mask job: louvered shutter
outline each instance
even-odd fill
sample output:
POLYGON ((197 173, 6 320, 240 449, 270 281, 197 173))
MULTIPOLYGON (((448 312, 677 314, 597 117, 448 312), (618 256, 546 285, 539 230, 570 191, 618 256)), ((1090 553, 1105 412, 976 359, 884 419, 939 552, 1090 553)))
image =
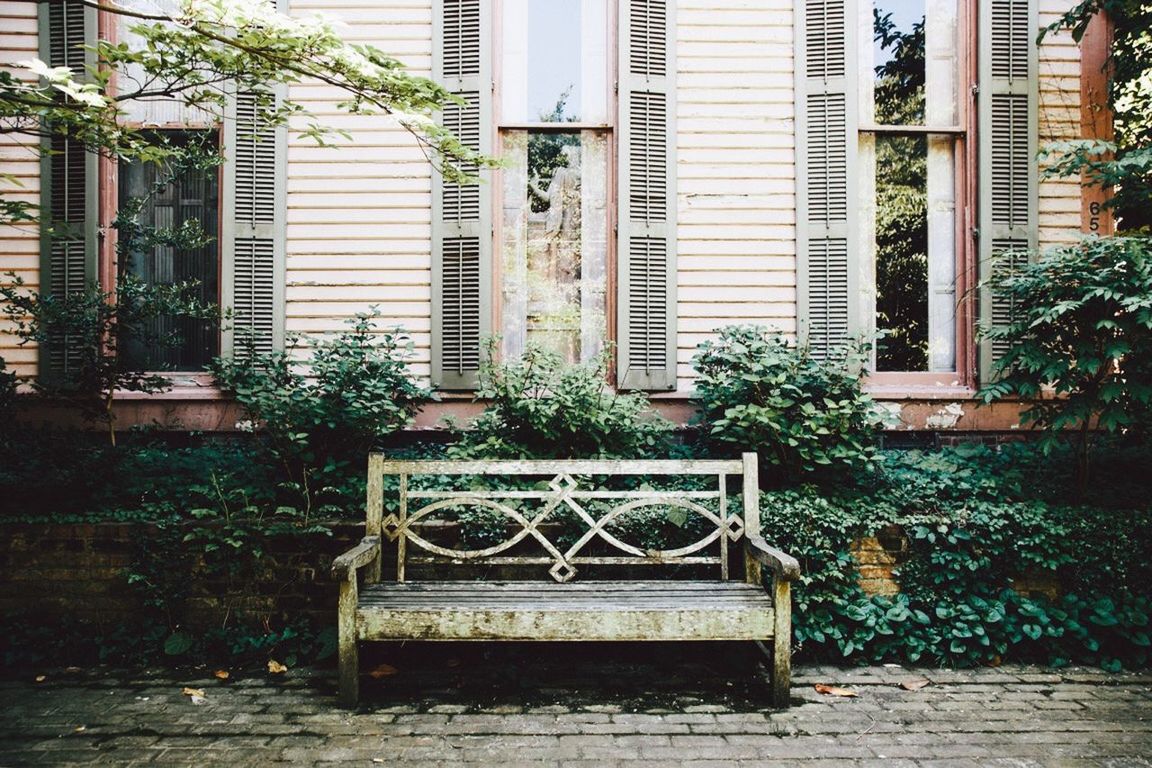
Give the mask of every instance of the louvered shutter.
MULTIPOLYGON (((433 223, 432 256, 433 281, 432 382, 442 389, 468 389, 476 387, 483 339, 492 333, 492 218, 491 183, 463 184, 447 182, 436 172, 433 187, 433 223)), ((437 0, 435 8, 435 79, 464 102, 445 106, 440 123, 454 132, 468 148, 490 155, 492 148, 492 89, 491 56, 492 26, 489 0, 437 0)), ((463 169, 475 175, 477 167, 463 169)))
MULTIPOLYGON (((1038 105, 1038 56, 1035 40, 1039 27, 1037 0, 992 0, 981 4, 980 33, 979 145, 980 157, 979 196, 979 273, 982 281, 1005 270, 1012 271, 1036 256, 1038 241, 1037 120, 1038 105)), ((1011 320, 1013 309, 1009 300, 984 287, 979 293, 981 324, 986 327, 1002 326, 1011 320)), ((1000 342, 982 341, 979 349, 980 379, 988 381, 995 361, 1007 351, 1000 342)))
POLYGON ((619 120, 618 271, 618 384, 623 389, 670 390, 676 389, 676 279, 674 85, 674 5, 666 0, 620 0, 619 120))
POLYGON ((858 188, 857 153, 858 98, 855 83, 855 68, 847 64, 855 59, 856 3, 851 0, 804 0, 796 17, 797 153, 797 262, 799 332, 816 357, 822 358, 864 329, 858 275, 859 231, 849 218, 849 193, 858 188))
POLYGON ((224 122, 224 149, 222 249, 223 267, 222 304, 234 313, 221 340, 224 353, 245 354, 248 348, 247 336, 251 336, 254 352, 263 353, 282 348, 284 340, 284 281, 286 198, 286 127, 261 124, 257 116, 258 94, 242 91, 234 97, 230 109, 232 116, 224 122))
MULTIPOLYGON (((58 297, 81 290, 96 281, 99 200, 97 155, 86 151, 78 141, 61 136, 53 136, 45 140, 41 166, 41 205, 49 220, 42 222, 41 257, 41 287, 47 294, 58 297)), ((40 56, 50 67, 69 66, 78 81, 88 80, 87 68, 95 65, 95 54, 83 46, 96 40, 97 32, 96 10, 81 3, 56 1, 43 4, 39 8, 40 56)), ((50 339, 41 351, 41 377, 45 379, 67 377, 78 361, 70 339, 61 337, 50 339)))

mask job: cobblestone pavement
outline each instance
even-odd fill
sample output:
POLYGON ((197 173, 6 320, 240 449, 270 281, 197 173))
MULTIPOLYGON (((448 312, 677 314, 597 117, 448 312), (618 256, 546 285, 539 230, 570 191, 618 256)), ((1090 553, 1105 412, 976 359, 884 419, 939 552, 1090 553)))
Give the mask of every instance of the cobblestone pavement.
POLYGON ((602 676, 576 684, 564 674, 587 674, 560 663, 547 682, 494 670, 505 683, 470 688, 467 678, 491 656, 482 654, 470 658, 440 657, 441 678, 380 667, 362 708, 354 713, 336 708, 332 671, 291 670, 284 675, 236 675, 224 682, 203 671, 182 677, 169 671, 47 670, 42 679, 0 681, 0 766, 63 765, 326 766, 621 766, 882 766, 889 768, 1088 766, 1095 768, 1152 768, 1152 674, 1107 674, 1098 670, 1009 667, 963 671, 885 667, 859 668, 803 667, 795 671, 792 708, 774 712, 756 700, 759 692, 705 671, 705 683, 681 680, 681 666, 640 669, 672 683, 672 687, 644 686, 605 663, 602 676), (845 698, 817 692, 816 683, 838 685, 859 695, 845 698), (196 705, 182 688, 203 689, 204 701, 196 705))

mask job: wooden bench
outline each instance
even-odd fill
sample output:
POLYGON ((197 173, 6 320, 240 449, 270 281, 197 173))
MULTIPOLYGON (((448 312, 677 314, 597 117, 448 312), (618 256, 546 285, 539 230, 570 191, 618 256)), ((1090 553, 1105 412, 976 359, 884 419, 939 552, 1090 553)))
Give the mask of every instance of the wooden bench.
POLYGON ((359 696, 358 642, 377 640, 639 641, 754 640, 769 657, 773 705, 787 707, 790 681, 790 582, 799 576, 797 560, 769 546, 761 536, 756 454, 737 460, 635 461, 585 460, 511 461, 389 461, 375 453, 369 459, 366 536, 360 544, 334 560, 332 572, 340 581, 338 616, 340 703, 355 707, 359 696), (669 515, 693 541, 654 551, 627 540, 627 523, 639 519, 640 527, 669 515), (489 517, 499 541, 465 549, 458 539, 460 510, 489 517), (552 581, 475 580, 478 568, 523 570, 526 566, 546 570, 552 581), (396 580, 382 582, 383 537, 396 543, 396 580), (641 566, 672 568, 680 578, 652 579, 641 566), (728 477, 740 476, 737 506, 729 498, 728 477), (443 581, 443 574, 458 567, 473 580, 443 581), (730 565, 730 549, 742 541, 736 569, 730 565), (437 580, 419 580, 421 568, 429 570, 437 580), (706 578, 683 579, 684 572, 704 573, 706 578), (772 571, 766 588, 761 568, 772 571), (587 580, 572 581, 581 572, 589 571, 587 580), (385 484, 391 510, 385 515, 385 484))

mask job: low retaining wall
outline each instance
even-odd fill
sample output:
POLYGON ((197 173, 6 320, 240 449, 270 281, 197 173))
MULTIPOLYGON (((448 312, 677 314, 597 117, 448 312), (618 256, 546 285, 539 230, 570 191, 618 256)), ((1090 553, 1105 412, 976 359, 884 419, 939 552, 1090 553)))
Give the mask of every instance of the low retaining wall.
MULTIPOLYGON (((157 528, 142 523, 104 523, 100 524, 5 524, 5 535, 0 541, 0 614, 16 612, 47 618, 60 617, 102 623, 125 623, 139 617, 144 604, 142 592, 128 583, 128 571, 157 528)), ((257 576, 242 589, 222 575, 194 579, 187 585, 180 620, 192 626, 219 626, 222 622, 309 619, 319 624, 335 621, 337 587, 328 574, 332 559, 361 539, 364 525, 344 522, 331 525, 333 535, 269 537, 264 543, 257 576)), ((900 589, 894 573, 907 554, 908 543, 899 527, 891 526, 853 543, 852 553, 858 563, 860 584, 868 594, 896 594, 900 589)), ((1017 590, 1053 597, 1060 591, 1054 574, 1026 572, 1017 581, 1017 590)), ((488 578, 500 578, 508 574, 490 571, 488 578)))
MULTIPOLYGON (((125 622, 139 616, 144 605, 141 590, 128 583, 128 573, 139 552, 157 532, 156 527, 138 523, 104 523, 100 524, 5 524, 5 535, 0 542, 0 613, 19 612, 48 618, 58 616, 93 622, 125 622)), ((332 537, 322 535, 271 537, 262 543, 264 554, 259 561, 260 576, 248 589, 238 590, 222 575, 188 582, 185 616, 188 623, 211 626, 232 618, 261 620, 272 615, 334 621, 337 589, 328 572, 332 558, 353 545, 363 534, 363 524, 334 524, 332 537)))

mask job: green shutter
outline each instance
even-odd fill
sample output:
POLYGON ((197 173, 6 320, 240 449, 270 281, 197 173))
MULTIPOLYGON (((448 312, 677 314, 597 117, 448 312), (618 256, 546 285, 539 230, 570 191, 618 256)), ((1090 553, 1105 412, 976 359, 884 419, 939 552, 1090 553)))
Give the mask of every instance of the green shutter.
MULTIPOLYGON (((492 332, 492 216, 491 183, 471 184, 449 183, 437 172, 433 182, 432 235, 433 305, 432 310, 432 383, 443 389, 471 389, 477 385, 482 343, 492 332)), ((492 79, 491 56, 492 24, 489 0, 436 0, 434 18, 434 68, 436 80, 461 99, 463 103, 445 106, 440 122, 455 133, 467 147, 488 154, 492 153, 492 79)), ((466 168, 467 173, 477 174, 478 168, 466 168)))
POLYGON ((264 353, 284 347, 284 301, 286 205, 286 127, 261 124, 257 118, 258 94, 243 92, 236 95, 230 106, 230 118, 223 125, 225 161, 223 172, 222 271, 221 302, 234 313, 223 334, 222 351, 242 354, 247 347, 244 337, 251 335, 255 352, 264 353))
POLYGON ((674 39, 675 35, 674 5, 666 0, 621 0, 619 26, 619 75, 618 312, 618 384, 623 389, 672 390, 676 388, 676 248, 674 39))
MULTIPOLYGON (((1039 27, 1037 0, 993 0, 981 4, 980 28, 979 93, 979 276, 982 282, 1001 270, 1012 270, 1036 256, 1038 245, 1038 189, 1037 172, 1038 56, 1035 40, 1039 27)), ((979 295, 980 323, 986 327, 1001 326, 1011 320, 1013 309, 1009 301, 982 286, 979 295)), ((988 381, 996 361, 1006 349, 985 339, 979 346, 980 380, 988 381)))
POLYGON ((855 0, 804 0, 796 16, 797 267, 799 335, 817 357, 826 357, 830 351, 864 331, 865 308, 861 305, 859 228, 848 216, 858 208, 849 196, 858 188, 858 100, 856 82, 856 22, 858 10, 855 0))
MULTIPOLYGON (((62 136, 53 136, 44 140, 41 168, 41 205, 48 218, 42 225, 41 250, 41 290, 56 297, 82 290, 97 279, 99 197, 97 155, 86 151, 79 142, 62 136)), ((97 11, 78 2, 57 1, 41 4, 39 10, 40 58, 51 66, 69 66, 78 80, 87 80, 87 67, 95 66, 95 53, 84 48, 97 38, 97 11)), ((40 373, 43 378, 67 376, 77 360, 68 338, 52 338, 41 351, 40 373)))

